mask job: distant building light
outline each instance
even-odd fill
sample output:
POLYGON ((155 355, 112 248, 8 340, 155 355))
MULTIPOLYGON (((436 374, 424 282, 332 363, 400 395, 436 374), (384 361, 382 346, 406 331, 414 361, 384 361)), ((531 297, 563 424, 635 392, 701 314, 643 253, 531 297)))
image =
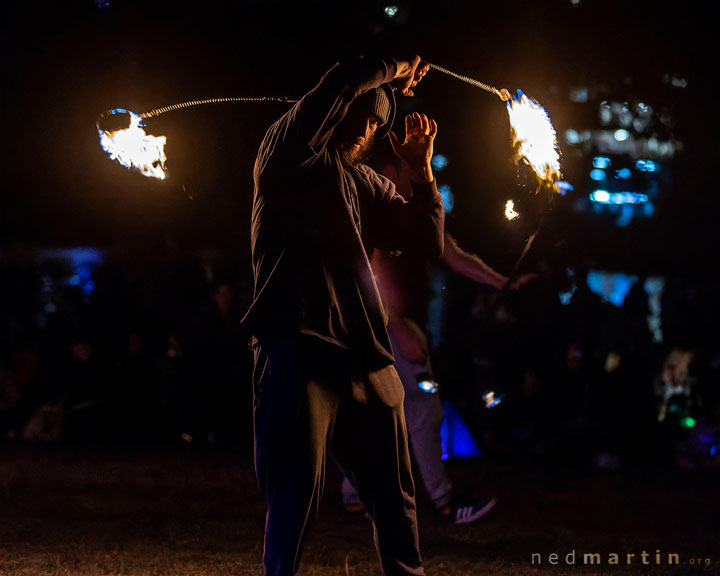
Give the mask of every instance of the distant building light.
POLYGON ((689 85, 687 79, 681 77, 673 76, 670 83, 673 87, 680 88, 685 88, 689 85))
POLYGON ((592 269, 587 272, 586 279, 588 288, 594 293, 615 306, 619 307, 623 305, 626 297, 633 285, 639 279, 635 276, 621 273, 592 269))
POLYGON ((607 191, 603 190, 596 190, 590 195, 590 199, 595 202, 604 203, 609 203, 610 195, 607 191))
POLYGON ((88 280, 82 287, 82 294, 85 296, 90 296, 94 293, 95 289, 95 284, 93 280, 88 280))
POLYGON ((658 171, 658 166, 654 161, 648 160, 641 160, 636 161, 636 170, 643 172, 654 172, 658 171))
POLYGON ((631 126, 633 121, 633 115, 629 108, 627 104, 623 104, 619 109, 618 120, 621 126, 626 128, 631 126))
POLYGON ((565 133, 565 138, 568 144, 574 145, 589 141, 591 139, 592 135, 590 130, 583 130, 581 133, 574 129, 568 129, 565 133))
POLYGON ((601 181, 605 179, 606 175, 605 171, 601 169, 593 169, 590 173, 590 178, 595 181, 601 181))
POLYGON ((593 160, 593 167, 600 169, 605 169, 611 165, 611 161, 608 157, 600 156, 596 156, 593 160))
POLYGON ((658 153, 662 156, 673 156, 676 150, 675 144, 669 140, 665 142, 661 142, 658 147, 658 153))
POLYGON ((398 6, 396 5, 389 5, 384 7, 384 13, 390 18, 394 17, 398 12, 398 6))
POLYGON ((442 200, 445 212, 447 214, 451 213, 454 206, 454 197, 450 185, 441 185, 438 189, 441 195, 442 200))
POLYGON ((614 137, 616 141, 621 142, 628 140, 630 136, 629 132, 627 130, 623 129, 619 129, 614 132, 614 137))
POLYGON ((634 192, 623 191, 625 192, 609 192, 605 190, 596 190, 590 194, 591 201, 603 204, 621 205, 632 204, 643 204, 648 202, 648 195, 634 192))
POLYGON ((589 93, 588 88, 584 87, 579 87, 571 89, 569 97, 572 102, 580 103, 584 103, 588 101, 589 97, 589 93))
POLYGON ((625 180, 630 179, 632 175, 632 171, 628 168, 623 168, 616 171, 616 178, 625 180))
POLYGON ((431 161, 431 165, 434 170, 441 171, 445 169, 448 165, 448 161, 447 157, 441 154, 437 154, 433 156, 431 161))
POLYGON ((623 204, 619 206, 620 210, 617 218, 615 222, 616 226, 621 227, 625 227, 629 225, 635 216, 635 211, 633 206, 629 204, 623 204))
POLYGON ((632 122, 632 128, 637 132, 644 132, 648 126, 649 122, 647 118, 641 117, 635 117, 632 122))
POLYGON ((599 117, 601 122, 601 124, 605 125, 609 124, 612 120, 613 116, 612 109, 610 105, 607 101, 603 101, 600 105, 599 113, 599 117))

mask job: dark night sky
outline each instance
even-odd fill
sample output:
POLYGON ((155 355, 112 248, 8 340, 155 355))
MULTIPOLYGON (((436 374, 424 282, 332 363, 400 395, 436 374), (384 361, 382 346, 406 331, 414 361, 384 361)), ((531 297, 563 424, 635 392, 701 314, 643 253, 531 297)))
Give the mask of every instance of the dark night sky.
MULTIPOLYGON (((252 190, 251 170, 257 145, 266 127, 287 108, 278 103, 212 105, 168 114, 148 122, 149 132, 168 134, 169 180, 156 183, 109 162, 97 145, 95 122, 99 112, 120 106, 139 112, 181 101, 222 96, 301 96, 337 58, 383 46, 395 54, 419 53, 430 61, 500 87, 521 88, 546 106, 560 135, 578 119, 567 97, 570 87, 583 83, 602 83, 619 98, 645 100, 670 107, 676 119, 675 134, 686 145, 655 218, 623 230, 569 215, 547 235, 547 242, 562 239, 575 248, 568 258, 590 257, 608 266, 635 267, 642 261, 653 267, 690 260, 693 266, 717 251, 710 233, 717 202, 712 193, 712 171, 720 152, 714 133, 717 122, 708 108, 714 67, 710 16, 690 3, 625 2, 596 0, 495 3, 461 1, 397 3, 401 10, 393 21, 383 14, 383 3, 222 1, 187 4, 167 1, 112 0, 108 3, 60 1, 3 2, 2 39, 6 63, 2 95, 4 182, 0 206, 0 242, 19 240, 46 245, 112 245, 133 238, 173 233, 189 246, 244 250, 252 190), (658 91, 667 72, 688 78, 688 88, 678 97, 658 91), (620 246, 626 253, 613 262, 620 246)), ((491 263, 502 266, 519 252, 524 231, 509 231, 498 211, 511 190, 518 194, 517 174, 511 160, 506 113, 496 98, 435 72, 428 75, 411 105, 436 117, 440 126, 436 149, 451 159, 443 178, 454 185, 457 209, 449 224, 467 247, 482 252, 491 263)), ((570 181, 585 169, 568 160, 563 167, 570 181)))

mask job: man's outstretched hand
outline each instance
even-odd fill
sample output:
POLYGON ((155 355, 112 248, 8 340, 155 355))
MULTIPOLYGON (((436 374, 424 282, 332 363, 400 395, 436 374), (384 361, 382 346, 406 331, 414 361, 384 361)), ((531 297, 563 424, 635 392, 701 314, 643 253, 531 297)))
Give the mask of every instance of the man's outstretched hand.
POLYGON ((412 89, 421 81, 429 69, 429 64, 423 63, 420 56, 416 55, 411 60, 396 60, 397 66, 397 70, 394 82, 399 92, 406 97, 415 95, 412 89))
POLYGON ((431 182, 433 178, 431 163, 433 152, 433 145, 437 130, 436 122, 425 115, 417 112, 406 116, 405 121, 406 134, 404 142, 401 143, 397 135, 391 131, 389 135, 391 145, 395 154, 409 165, 411 177, 414 182, 431 182))

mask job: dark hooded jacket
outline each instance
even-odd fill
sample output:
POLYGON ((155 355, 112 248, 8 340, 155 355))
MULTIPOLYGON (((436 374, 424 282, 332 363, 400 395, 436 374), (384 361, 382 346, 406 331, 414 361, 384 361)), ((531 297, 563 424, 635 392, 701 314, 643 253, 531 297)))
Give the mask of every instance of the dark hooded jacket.
POLYGON ((253 302, 242 322, 259 340, 305 334, 355 353, 362 366, 370 370, 391 364, 394 360, 386 328, 387 319, 369 261, 374 249, 409 251, 438 257, 443 251, 443 205, 435 183, 415 184, 412 198, 407 202, 396 192, 394 184, 365 165, 345 166, 331 136, 357 96, 395 79, 396 61, 361 57, 334 66, 321 81, 270 128, 261 143, 254 170, 255 185, 251 235, 254 282, 253 302))

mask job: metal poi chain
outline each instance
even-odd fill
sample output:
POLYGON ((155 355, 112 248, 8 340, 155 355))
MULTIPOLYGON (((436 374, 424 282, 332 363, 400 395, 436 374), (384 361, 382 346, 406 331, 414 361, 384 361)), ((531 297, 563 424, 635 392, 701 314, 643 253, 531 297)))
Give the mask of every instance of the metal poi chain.
POLYGON ((427 63, 431 68, 462 81, 496 95, 504 101, 510 99, 510 95, 506 89, 499 90, 494 87, 472 78, 458 74, 440 66, 431 63, 427 63))
MULTIPOLYGON (((139 117, 145 119, 161 115, 168 112, 201 105, 216 103, 249 102, 271 102, 294 103, 298 100, 287 97, 226 97, 224 98, 217 98, 189 101, 158 108, 138 114, 139 117)), ((496 95, 503 100, 509 99, 509 93, 505 90, 499 90, 494 87, 469 77, 458 74, 440 66, 431 63, 427 63, 431 68, 462 81, 496 95)))
MULTIPOLYGON (((228 97, 226 98, 217 98, 189 101, 155 109, 150 111, 138 114, 139 117, 145 119, 157 116, 168 112, 200 105, 215 103, 248 102, 271 102, 294 103, 298 100, 287 97, 228 97)), ((510 96, 507 90, 499 90, 494 87, 472 78, 458 74, 436 64, 428 63, 431 68, 462 81, 496 95, 503 100, 507 100, 510 96)))
POLYGON ((160 115, 168 112, 191 107, 200 105, 216 103, 245 102, 270 102, 293 103, 298 101, 287 97, 228 97, 226 98, 216 98, 183 102, 164 107, 154 109, 148 112, 138 114, 139 117, 144 119, 160 115))

